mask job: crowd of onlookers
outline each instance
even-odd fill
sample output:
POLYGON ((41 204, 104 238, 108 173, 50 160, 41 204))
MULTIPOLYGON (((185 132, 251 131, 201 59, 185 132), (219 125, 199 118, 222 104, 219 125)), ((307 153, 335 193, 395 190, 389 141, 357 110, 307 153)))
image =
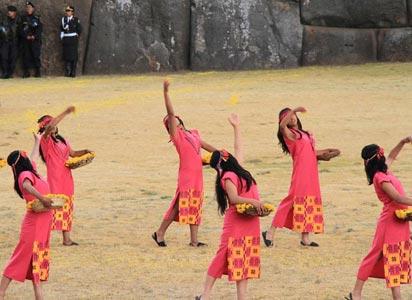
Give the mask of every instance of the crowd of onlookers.
MULTIPOLYGON (((5 79, 12 78, 16 67, 17 60, 21 55, 23 63, 23 78, 27 78, 31 76, 30 70, 33 68, 35 77, 41 77, 41 49, 42 33, 43 27, 39 17, 35 13, 35 7, 32 2, 27 1, 25 7, 25 14, 19 16, 16 7, 12 5, 7 6, 7 16, 0 21, 0 46, 1 78, 5 79)), ((70 77, 76 77, 76 69, 78 57, 78 48, 79 38, 82 30, 79 19, 74 16, 74 6, 67 6, 65 9, 66 14, 61 21, 61 32, 60 37, 63 47, 63 58, 65 62, 66 69, 65 76, 70 77)))

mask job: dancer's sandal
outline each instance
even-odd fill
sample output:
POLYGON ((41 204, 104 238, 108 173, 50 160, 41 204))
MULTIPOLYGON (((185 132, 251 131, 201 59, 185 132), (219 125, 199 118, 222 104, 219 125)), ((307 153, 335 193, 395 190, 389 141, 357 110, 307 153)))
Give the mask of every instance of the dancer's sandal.
POLYGON ((76 246, 80 245, 76 242, 73 241, 69 242, 63 242, 63 246, 76 246))
POLYGON ((319 247, 319 244, 315 242, 312 241, 310 244, 307 244, 302 241, 300 241, 300 243, 302 246, 309 247, 319 247))
POLYGON ((345 300, 353 300, 352 295, 352 293, 349 293, 349 295, 344 297, 345 300))
POLYGON ((156 242, 159 247, 165 247, 167 246, 165 242, 166 241, 161 241, 160 243, 157 239, 157 234, 155 231, 152 235, 153 240, 156 242))
POLYGON ((201 300, 201 296, 202 297, 200 294, 199 296, 195 296, 195 300, 201 300))
POLYGON ((263 231, 265 232, 262 232, 262 236, 265 244, 267 248, 268 247, 272 247, 274 246, 273 241, 266 238, 267 234, 267 231, 263 231))
POLYGON ((207 244, 202 242, 198 242, 197 244, 191 243, 189 243, 189 246, 194 247, 202 247, 207 246, 207 244))

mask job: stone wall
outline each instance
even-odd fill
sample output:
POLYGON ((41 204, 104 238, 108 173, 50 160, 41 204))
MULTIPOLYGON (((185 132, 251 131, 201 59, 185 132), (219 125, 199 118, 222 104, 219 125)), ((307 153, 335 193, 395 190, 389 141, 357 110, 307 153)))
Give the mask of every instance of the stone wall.
MULTIPOLYGON (((62 75, 64 70, 61 55, 61 46, 59 38, 60 22, 66 5, 74 5, 83 26, 83 34, 80 40, 80 50, 79 73, 92 74, 132 73, 189 70, 234 70, 288 68, 311 65, 355 64, 380 61, 412 61, 412 24, 411 20, 412 0, 224 0, 42 0, 32 0, 44 26, 42 53, 43 75, 62 75)), ((5 15, 7 5, 12 4, 18 7, 20 14, 24 13, 24 0, 5 0, 0 7, 0 14, 5 15)))

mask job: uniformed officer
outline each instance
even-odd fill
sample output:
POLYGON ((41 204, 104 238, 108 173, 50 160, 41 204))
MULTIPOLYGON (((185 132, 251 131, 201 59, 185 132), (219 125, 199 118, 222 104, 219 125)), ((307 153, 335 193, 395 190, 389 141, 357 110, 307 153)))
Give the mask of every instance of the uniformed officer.
POLYGON ((41 77, 41 71, 40 73, 41 63, 40 59, 41 51, 41 46, 42 24, 39 17, 34 14, 35 10, 35 7, 32 2, 28 1, 26 3, 26 14, 21 17, 21 25, 20 30, 22 46, 23 56, 23 65, 24 71, 23 78, 31 77, 30 76, 29 68, 34 67, 35 69, 35 77, 41 77))
POLYGON ((17 13, 17 7, 10 5, 7 8, 8 11, 7 16, 3 21, 1 25, 1 38, 0 54, 1 58, 2 78, 4 79, 11 78, 15 69, 18 56, 19 46, 19 31, 18 27, 19 23, 17 13))
POLYGON ((61 24, 61 37, 63 48, 63 58, 65 62, 66 66, 66 70, 65 77, 76 77, 76 70, 78 58, 78 49, 79 39, 82 29, 79 18, 74 16, 74 6, 67 6, 65 10, 67 16, 62 17, 61 24))

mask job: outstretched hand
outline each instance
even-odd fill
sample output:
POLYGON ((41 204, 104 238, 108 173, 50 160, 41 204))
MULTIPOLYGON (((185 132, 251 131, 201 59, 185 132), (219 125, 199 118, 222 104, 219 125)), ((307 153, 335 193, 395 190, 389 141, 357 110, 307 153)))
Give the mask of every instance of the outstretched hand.
POLYGON ((228 118, 229 123, 234 127, 240 126, 239 125, 240 122, 239 117, 236 113, 232 113, 228 118))
POLYGON ((295 113, 298 112, 304 113, 308 111, 304 108, 305 107, 300 106, 298 107, 297 107, 293 110, 295 113))
POLYGON ((408 143, 412 143, 412 137, 410 136, 406 137, 405 138, 400 141, 405 144, 408 143))
POLYGON ((171 82, 167 79, 163 81, 165 82, 164 83, 163 85, 165 94, 166 93, 167 93, 169 89, 170 83, 171 82))
POLYGON ((67 114, 75 112, 75 106, 68 106, 70 107, 66 108, 65 113, 66 111, 66 115, 67 114))
POLYGON ((41 138, 44 133, 44 130, 43 132, 39 133, 41 132, 36 132, 38 133, 34 132, 32 133, 34 138, 35 142, 40 141, 41 138))

